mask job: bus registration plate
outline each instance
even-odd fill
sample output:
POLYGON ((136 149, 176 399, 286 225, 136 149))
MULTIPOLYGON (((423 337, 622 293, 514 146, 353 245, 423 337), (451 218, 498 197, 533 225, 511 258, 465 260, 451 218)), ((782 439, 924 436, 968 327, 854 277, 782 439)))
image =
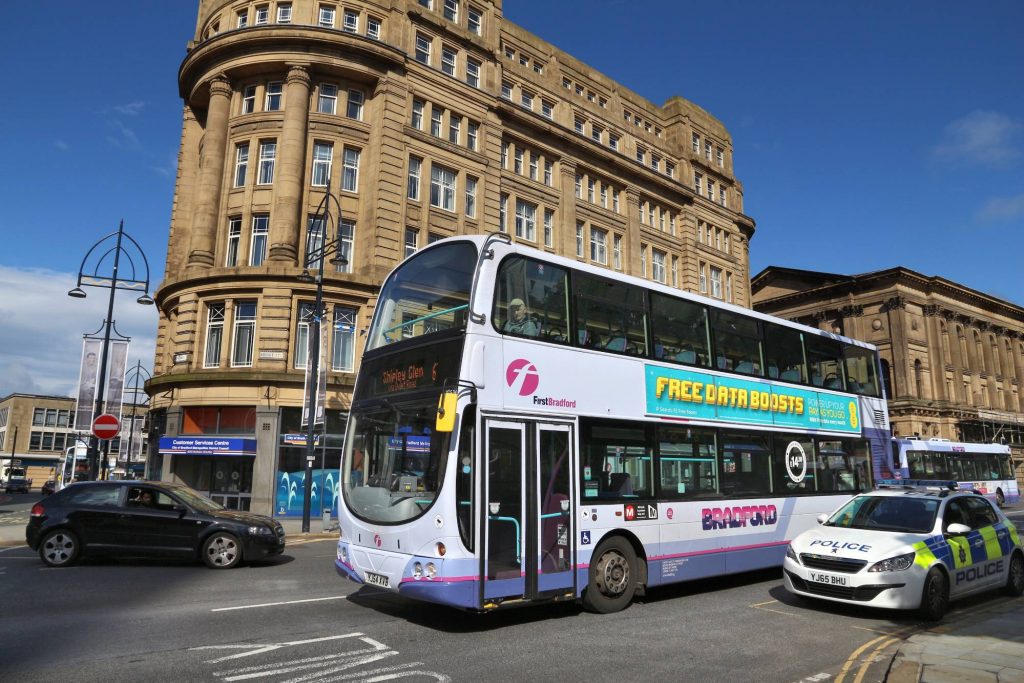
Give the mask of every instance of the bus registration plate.
POLYGON ((826 574, 817 572, 809 572, 809 579, 814 582, 836 586, 847 586, 848 582, 848 577, 839 575, 826 574))
POLYGON ((365 572, 365 578, 367 583, 377 586, 387 588, 389 587, 389 579, 387 576, 369 572, 365 572))

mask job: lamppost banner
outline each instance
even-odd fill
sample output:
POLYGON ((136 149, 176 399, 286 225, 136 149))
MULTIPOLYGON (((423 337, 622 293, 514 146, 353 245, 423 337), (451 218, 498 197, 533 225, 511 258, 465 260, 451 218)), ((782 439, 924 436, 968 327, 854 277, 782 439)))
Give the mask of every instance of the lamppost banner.
POLYGON ((110 340, 110 364, 105 394, 106 412, 115 415, 120 420, 122 412, 123 392, 128 350, 128 341, 120 340, 110 340))
POLYGON ((83 346, 75 418, 74 424, 77 429, 88 429, 92 422, 94 415, 98 369, 99 365, 98 359, 102 350, 102 339, 85 338, 83 342, 83 346))
MULTIPOLYGON (((326 331, 322 321, 317 325, 320 339, 318 358, 318 370, 316 400, 314 411, 314 425, 322 425, 325 420, 325 413, 327 374, 327 366, 325 362, 325 341, 326 331)), ((304 395, 308 397, 311 378, 312 362, 316 337, 311 330, 307 335, 308 341, 304 388, 304 395)), ((310 407, 308 399, 303 406, 301 418, 301 427, 308 425, 310 407)))

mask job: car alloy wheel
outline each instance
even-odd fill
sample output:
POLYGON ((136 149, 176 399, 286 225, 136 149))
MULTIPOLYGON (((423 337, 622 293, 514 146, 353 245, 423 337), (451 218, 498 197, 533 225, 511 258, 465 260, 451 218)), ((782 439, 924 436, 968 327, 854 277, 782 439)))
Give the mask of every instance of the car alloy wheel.
POLYGON ((211 568, 224 569, 234 567, 241 560, 241 549, 238 541, 233 535, 226 533, 214 533, 205 543, 203 547, 203 555, 205 563, 211 568))
POLYGON ((49 533, 43 540, 40 546, 40 557, 48 565, 52 567, 66 566, 74 562, 78 554, 78 541, 74 534, 65 530, 60 530, 49 533))

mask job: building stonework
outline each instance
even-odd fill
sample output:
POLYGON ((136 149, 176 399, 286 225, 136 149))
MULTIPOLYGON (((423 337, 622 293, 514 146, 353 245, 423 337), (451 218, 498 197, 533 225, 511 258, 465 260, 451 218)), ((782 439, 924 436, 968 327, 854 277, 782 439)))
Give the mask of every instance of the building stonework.
POLYGON ((300 281, 309 238, 318 239, 317 210, 330 190, 328 237, 342 231, 347 266, 324 271, 328 377, 328 438, 320 470, 334 468, 355 371, 380 284, 392 268, 409 254, 443 237, 501 231, 543 250, 750 307, 748 246, 755 223, 743 213, 743 187, 734 175, 732 139, 723 125, 699 106, 675 96, 659 107, 504 18, 500 1, 391 0, 363 2, 200 0, 196 33, 178 73, 184 111, 165 277, 156 295, 160 316, 151 392, 155 423, 161 434, 212 433, 255 438, 255 453, 218 463, 181 453, 163 459, 163 474, 210 492, 217 478, 245 482, 237 506, 278 514, 293 514, 290 477, 298 465, 295 413, 303 403, 306 320, 315 288, 300 281))
POLYGON ((940 277, 928 276, 900 267, 857 275, 841 275, 770 266, 751 279, 754 309, 873 343, 879 348, 893 434, 900 437, 939 438, 971 442, 1009 442, 1016 458, 1018 480, 1024 481, 1024 405, 1021 392, 1024 388, 1024 308, 940 277))

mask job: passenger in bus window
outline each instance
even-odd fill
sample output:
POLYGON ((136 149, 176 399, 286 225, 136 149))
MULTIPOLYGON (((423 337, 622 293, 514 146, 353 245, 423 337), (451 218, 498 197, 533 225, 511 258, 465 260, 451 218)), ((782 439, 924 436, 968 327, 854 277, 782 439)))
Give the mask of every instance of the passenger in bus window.
POLYGON ((509 304, 508 310, 510 316, 503 328, 503 332, 529 336, 537 336, 539 332, 539 327, 534 319, 533 320, 523 300, 519 298, 513 298, 509 304))

